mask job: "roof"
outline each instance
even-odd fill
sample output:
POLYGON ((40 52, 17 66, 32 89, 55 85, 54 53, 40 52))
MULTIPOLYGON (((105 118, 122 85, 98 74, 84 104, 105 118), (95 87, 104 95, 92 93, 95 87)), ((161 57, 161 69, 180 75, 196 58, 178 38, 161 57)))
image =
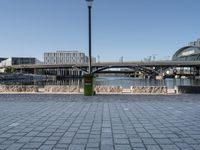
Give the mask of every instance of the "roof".
POLYGON ((183 47, 176 51, 177 52, 173 55, 172 60, 174 60, 181 57, 188 57, 192 55, 197 55, 198 54, 199 56, 200 52, 200 47, 194 46, 187 46, 183 47))

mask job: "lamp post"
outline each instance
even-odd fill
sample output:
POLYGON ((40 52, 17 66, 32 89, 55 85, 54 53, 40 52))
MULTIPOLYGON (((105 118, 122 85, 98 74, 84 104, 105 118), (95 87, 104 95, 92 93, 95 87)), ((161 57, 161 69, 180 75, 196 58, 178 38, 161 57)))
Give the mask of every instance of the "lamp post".
POLYGON ((92 4, 93 0, 86 0, 86 1, 88 5, 88 19, 89 23, 88 21, 89 33, 89 60, 88 73, 89 74, 85 75, 84 80, 84 95, 87 96, 92 96, 94 95, 93 82, 92 66, 92 62, 91 49, 92 49, 91 46, 91 12, 92 4))
POLYGON ((89 29, 88 27, 89 31, 89 74, 91 74, 92 70, 92 65, 91 64, 92 60, 91 51, 92 47, 91 49, 91 12, 92 4, 93 0, 86 0, 86 1, 88 5, 88 22, 89 20, 88 25, 89 29))

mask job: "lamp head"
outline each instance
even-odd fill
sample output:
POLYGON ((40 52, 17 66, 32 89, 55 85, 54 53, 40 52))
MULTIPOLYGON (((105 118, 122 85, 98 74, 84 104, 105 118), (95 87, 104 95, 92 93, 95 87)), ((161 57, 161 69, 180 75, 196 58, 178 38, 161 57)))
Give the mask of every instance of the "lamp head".
POLYGON ((87 3, 90 8, 92 5, 93 0, 86 0, 87 3))

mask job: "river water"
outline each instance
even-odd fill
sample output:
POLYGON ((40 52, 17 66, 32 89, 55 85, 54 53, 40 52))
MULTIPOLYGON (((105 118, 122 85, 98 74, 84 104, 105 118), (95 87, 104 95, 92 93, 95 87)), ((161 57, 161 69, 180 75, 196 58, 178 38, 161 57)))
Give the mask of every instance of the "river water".
POLYGON ((129 88, 131 86, 166 86, 170 88, 174 88, 175 86, 182 85, 200 85, 200 80, 196 79, 181 79, 167 78, 162 80, 150 79, 139 78, 125 77, 100 77, 102 78, 97 78, 96 83, 98 85, 110 85, 121 86, 125 88, 129 88))
MULTIPOLYGON (((141 78, 125 77, 118 77, 112 76, 114 77, 99 77, 95 78, 95 85, 116 86, 121 86, 124 88, 130 88, 130 86, 166 86, 169 88, 174 88, 175 86, 182 85, 200 85, 200 79, 189 79, 187 78, 181 79, 167 78, 162 80, 148 79, 141 78)), ((45 81, 47 80, 39 81, 38 80, 32 81, 7 81, 5 82, 1 81, 0 84, 4 84, 30 85, 37 85, 41 87, 45 86, 46 85, 78 85, 81 87, 83 87, 83 79, 76 79, 78 78, 74 79, 56 80, 51 80, 45 81)))

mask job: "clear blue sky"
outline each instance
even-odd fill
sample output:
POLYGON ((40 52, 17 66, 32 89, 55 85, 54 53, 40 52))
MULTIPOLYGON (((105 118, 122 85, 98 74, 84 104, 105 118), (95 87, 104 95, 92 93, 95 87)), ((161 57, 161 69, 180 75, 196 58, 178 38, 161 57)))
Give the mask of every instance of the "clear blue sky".
MULTIPOLYGON (((92 33, 93 37, 92 54, 95 58, 99 55, 101 61, 118 61, 121 56, 124 56, 124 61, 141 60, 145 57, 155 54, 157 58, 163 58, 172 55, 179 48, 188 44, 188 42, 193 41, 200 37, 200 0, 94 0, 92 14, 92 33)), ((0 0, 0 57, 22 56, 35 57, 43 61, 43 53, 58 50, 78 50, 88 54, 88 12, 85 0, 0 0)))

